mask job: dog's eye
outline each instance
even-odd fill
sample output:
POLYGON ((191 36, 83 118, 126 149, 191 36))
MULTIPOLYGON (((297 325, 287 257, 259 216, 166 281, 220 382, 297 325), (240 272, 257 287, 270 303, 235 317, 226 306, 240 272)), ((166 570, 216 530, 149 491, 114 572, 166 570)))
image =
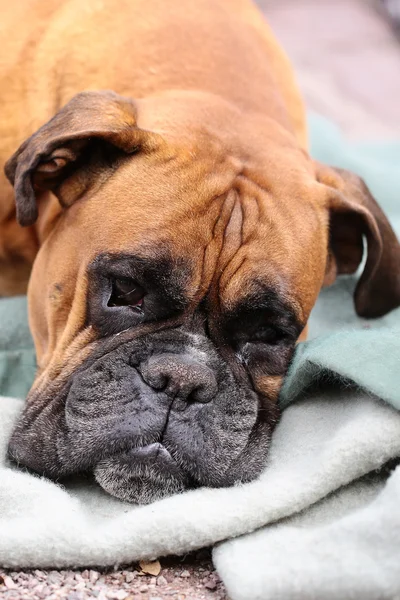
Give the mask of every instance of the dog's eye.
POLYGON ((137 282, 129 278, 115 278, 112 282, 112 290, 110 298, 108 302, 108 307, 130 306, 140 311, 142 309, 145 291, 137 282))
POLYGON ((250 342, 258 342, 268 344, 275 344, 282 340, 283 336, 282 332, 277 329, 277 328, 269 326, 265 326, 257 329, 251 336, 250 342))

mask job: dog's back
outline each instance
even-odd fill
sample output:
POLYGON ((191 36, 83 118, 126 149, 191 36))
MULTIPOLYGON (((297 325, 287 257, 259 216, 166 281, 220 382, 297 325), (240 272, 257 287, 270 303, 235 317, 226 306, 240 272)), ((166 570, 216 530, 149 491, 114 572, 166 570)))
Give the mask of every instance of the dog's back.
POLYGON ((52 116, 72 95, 85 89, 112 89, 127 96, 141 97, 167 89, 197 89, 215 93, 239 104, 245 110, 257 110, 296 129, 299 136, 304 136, 302 104, 293 79, 291 66, 255 6, 248 0, 189 0, 167 3, 161 0, 88 0, 83 3, 79 0, 21 0, 8 9, 6 0, 2 0, 1 12, 5 14, 2 37, 0 80, 7 79, 7 86, 2 85, 2 103, 8 105, 9 126, 15 121, 21 123, 21 113, 17 116, 14 103, 20 101, 29 122, 36 120, 35 127, 52 116))

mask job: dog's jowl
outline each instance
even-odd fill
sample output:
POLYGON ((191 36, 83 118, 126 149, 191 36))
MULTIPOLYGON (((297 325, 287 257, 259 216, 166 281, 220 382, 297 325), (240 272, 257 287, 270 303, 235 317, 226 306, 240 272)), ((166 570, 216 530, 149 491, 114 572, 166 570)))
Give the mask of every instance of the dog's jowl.
POLYGON ((308 317, 322 287, 333 283, 338 275, 356 272, 362 262, 366 240, 365 265, 354 294, 355 310, 364 317, 377 317, 400 305, 400 248, 390 224, 363 182, 356 175, 314 162, 308 154, 304 110, 289 63, 255 6, 249 0, 202 0, 166 3, 162 0, 86 0, 84 11, 79 0, 25 1, 11 5, 1 0, 6 20, 0 60, 0 159, 4 168, 0 181, 0 295, 14 295, 28 288, 30 323, 38 360, 37 375, 9 444, 9 455, 18 464, 55 479, 80 472, 91 472, 106 491, 124 500, 143 503, 197 486, 225 486, 254 479, 266 464, 272 430, 278 418, 277 398, 297 341, 305 340, 308 317))

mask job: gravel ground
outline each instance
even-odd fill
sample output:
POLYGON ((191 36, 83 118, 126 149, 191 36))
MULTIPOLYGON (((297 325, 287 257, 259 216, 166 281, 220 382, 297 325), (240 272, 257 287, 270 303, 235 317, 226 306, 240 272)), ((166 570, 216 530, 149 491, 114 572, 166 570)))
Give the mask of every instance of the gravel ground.
POLYGON ((90 597, 102 600, 228 600, 225 590, 211 562, 210 551, 202 550, 184 557, 162 558, 160 562, 135 564, 127 566, 123 569, 74 570, 50 571, 37 570, 20 572, 10 571, 0 571, 0 600, 57 600, 61 599, 72 600, 85 600, 90 597), (143 572, 150 570, 154 575, 143 572))

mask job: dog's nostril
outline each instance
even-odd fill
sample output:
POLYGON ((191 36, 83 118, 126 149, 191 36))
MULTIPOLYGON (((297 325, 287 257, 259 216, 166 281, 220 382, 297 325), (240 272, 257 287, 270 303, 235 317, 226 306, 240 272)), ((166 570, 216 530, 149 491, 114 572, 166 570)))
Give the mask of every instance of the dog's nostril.
MULTIPOLYGON (((204 403, 209 402, 216 394, 217 390, 217 386, 215 384, 215 392, 214 390, 214 386, 207 385, 207 386, 203 385, 199 385, 199 386, 192 390, 187 397, 187 401, 191 402, 189 401, 204 403)), ((215 377, 214 380, 215 382, 215 377)))
POLYGON ((146 383, 154 389, 159 391, 163 390, 167 387, 169 383, 169 379, 167 378, 165 374, 155 371, 142 368, 142 376, 146 383))
POLYGON ((163 389, 168 395, 178 398, 187 402, 195 402, 206 403, 212 400, 215 396, 217 392, 217 381, 211 369, 207 366, 197 362, 189 357, 172 354, 162 354, 162 355, 150 357, 145 363, 141 365, 141 372, 144 379, 149 385, 155 389, 159 390, 163 389))

